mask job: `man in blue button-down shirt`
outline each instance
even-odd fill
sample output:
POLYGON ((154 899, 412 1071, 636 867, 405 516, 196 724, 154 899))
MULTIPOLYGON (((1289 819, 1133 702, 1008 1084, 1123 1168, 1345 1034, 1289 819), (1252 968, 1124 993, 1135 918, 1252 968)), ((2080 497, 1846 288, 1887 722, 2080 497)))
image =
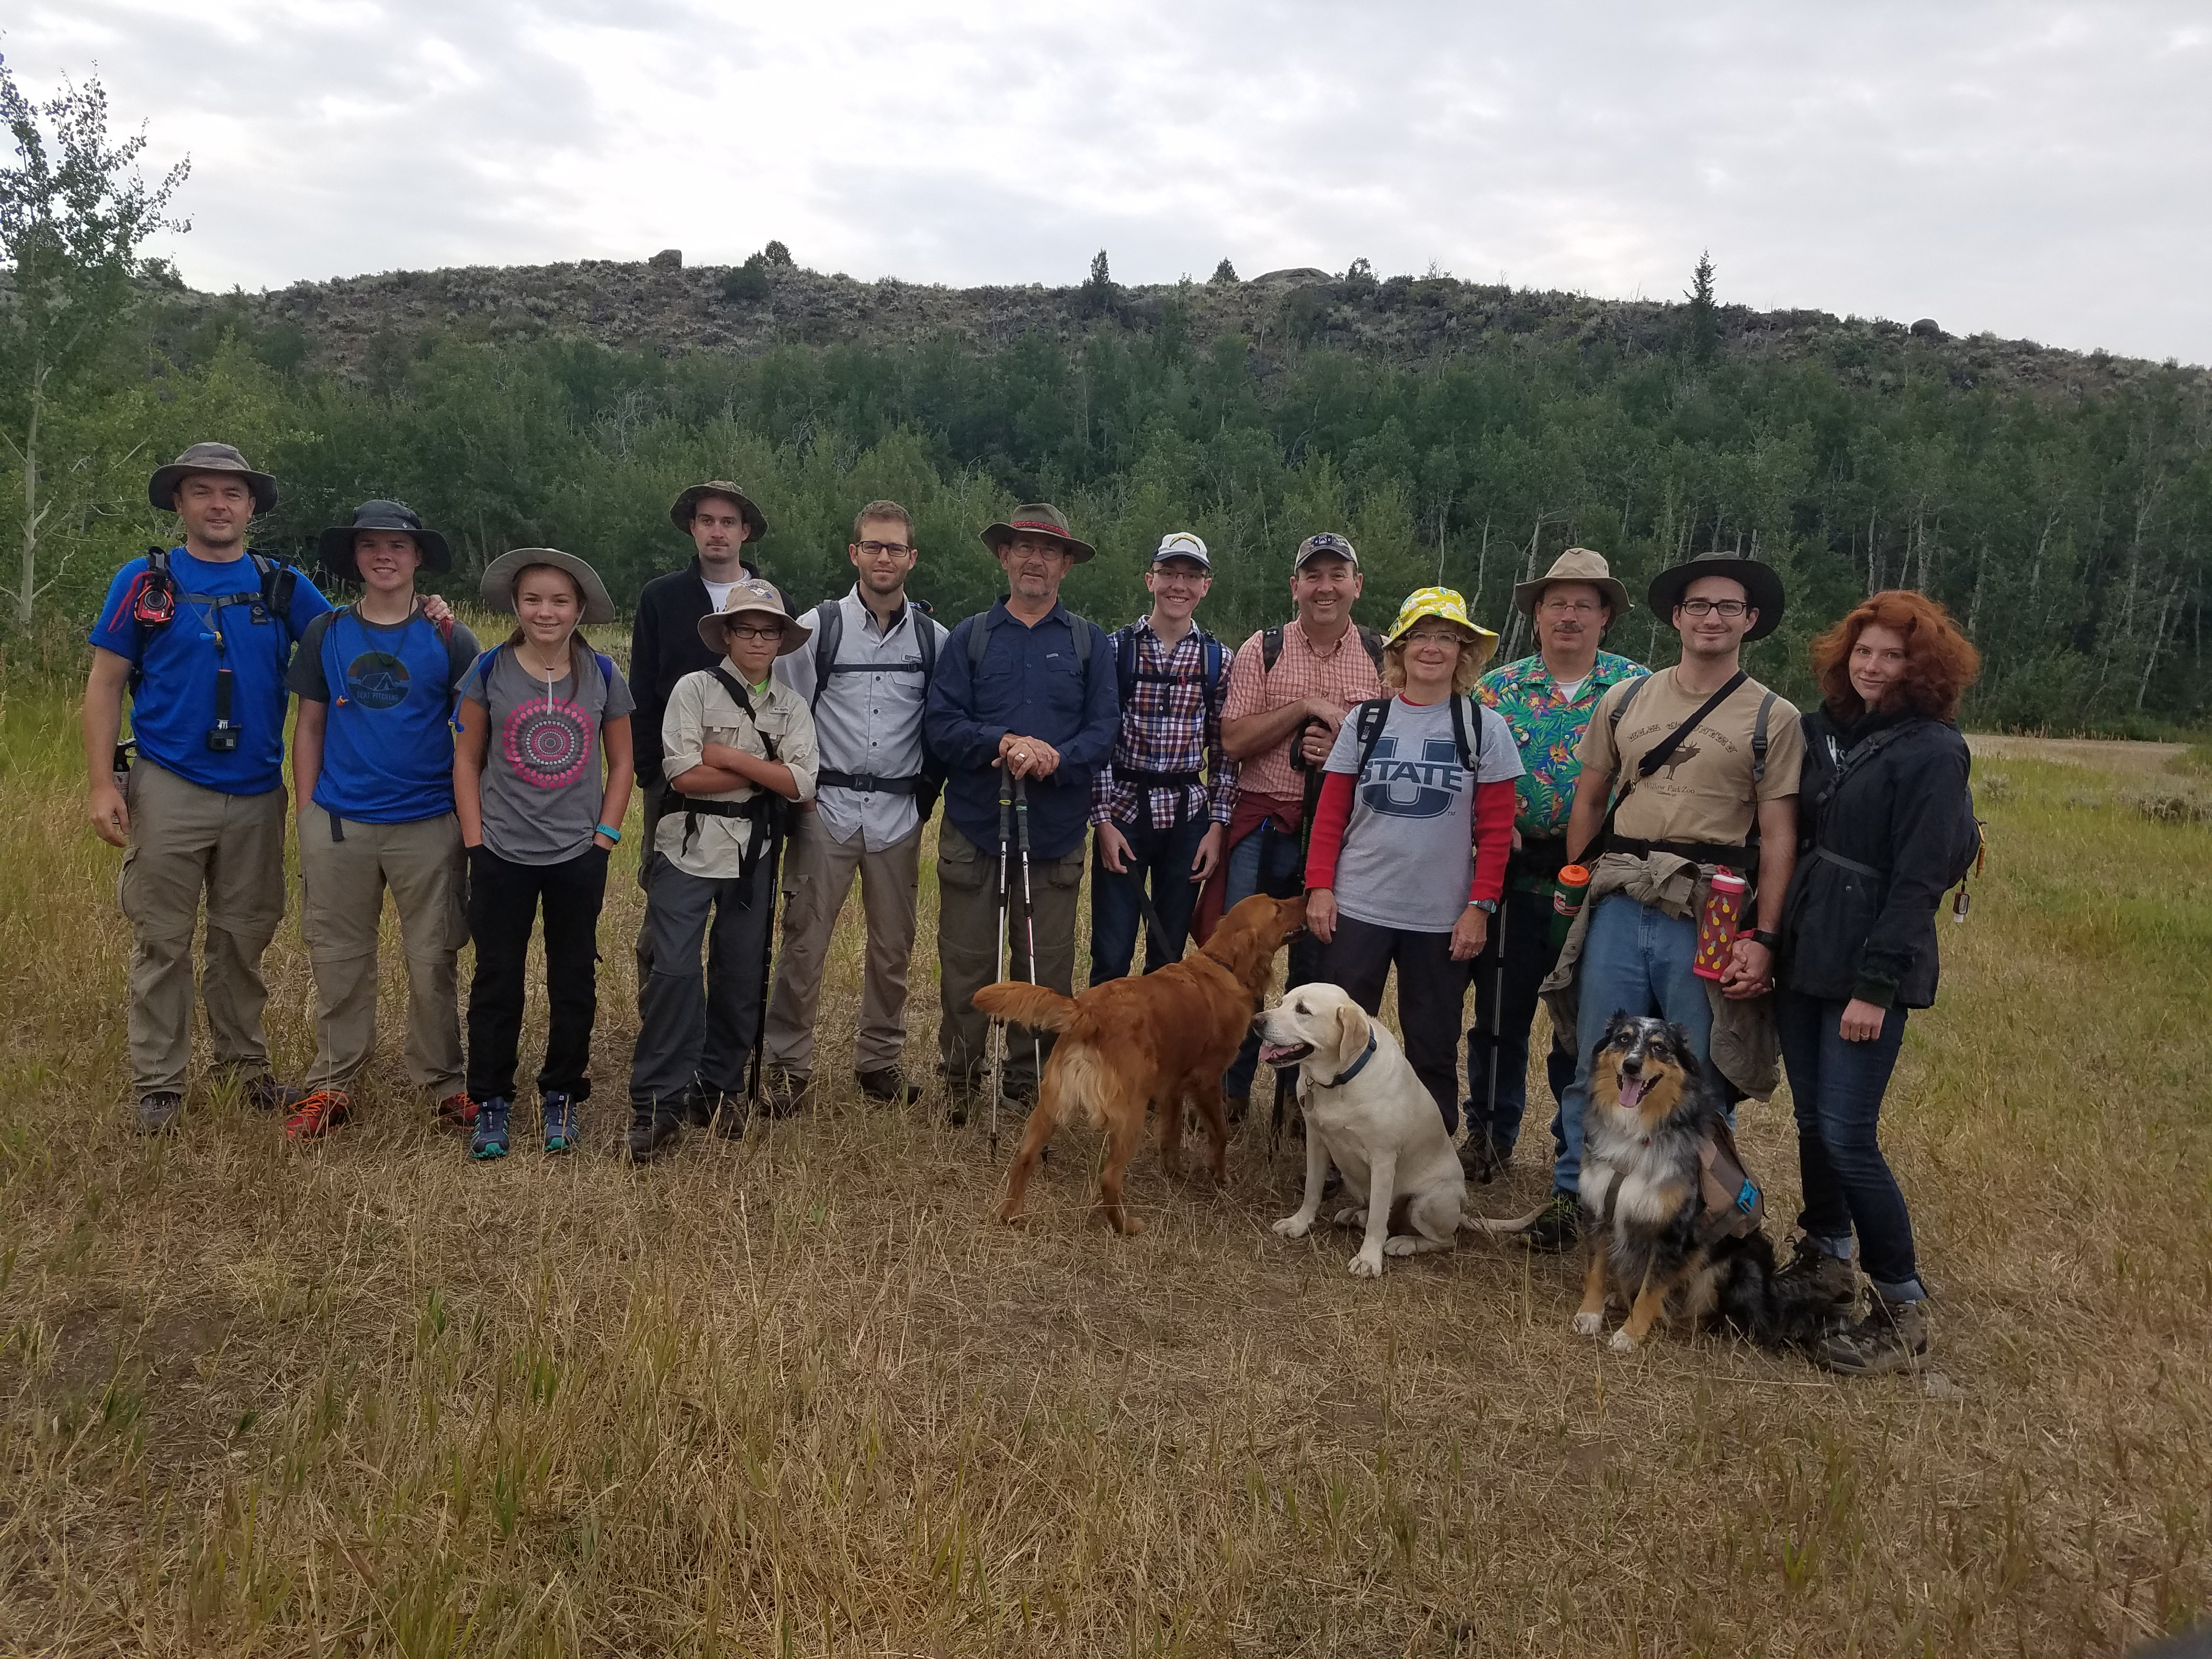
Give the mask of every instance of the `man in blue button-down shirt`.
MULTIPOLYGON (((1009 592, 988 612, 957 624, 939 655, 929 692, 924 727, 932 748, 949 769, 938 859, 942 908, 938 933, 943 1005, 939 1048, 956 1122, 964 1118, 967 1098, 983 1088, 988 1020, 971 1006, 974 993, 997 978, 1000 766, 1027 781, 1036 981, 1072 995, 1075 924, 1093 773, 1109 757, 1120 721, 1114 672, 1103 630, 1059 604, 1059 587, 1073 564, 1091 559, 1095 550, 1073 537, 1063 514, 1047 503, 1024 505, 981 534, 1007 575, 1009 592)), ((1024 1042, 1009 1045, 1006 1085, 1012 1098, 1035 1098, 1036 1047, 1024 1042)), ((1010 931, 1010 977, 1030 978, 1018 910, 1010 931)), ((1009 882, 1018 902, 1021 878, 1011 856, 1009 882)))

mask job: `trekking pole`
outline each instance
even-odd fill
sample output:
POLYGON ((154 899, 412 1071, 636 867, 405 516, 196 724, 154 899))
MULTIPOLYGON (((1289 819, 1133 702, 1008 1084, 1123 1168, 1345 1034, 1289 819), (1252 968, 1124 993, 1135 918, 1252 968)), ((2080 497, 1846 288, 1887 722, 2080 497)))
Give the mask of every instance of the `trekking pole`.
MULTIPOLYGON (((1030 844, 1026 780, 1017 775, 1013 781, 1020 868, 1023 881, 1028 982, 1033 986, 1038 982, 1035 954, 1034 915, 1030 881, 1030 844)), ((1041 1040, 1032 1027, 1033 1058, 1036 1085, 1041 1087, 1042 1077, 1041 1040)))
MULTIPOLYGON (((1009 850, 1012 811, 1010 774, 1001 759, 999 803, 1000 811, 997 952, 994 965, 998 979, 1003 981, 1007 974, 1009 885, 1009 850)), ((995 1158, 998 1144, 998 1125, 1006 1041, 1004 1021, 994 1018, 988 1029, 991 1054, 992 1090, 988 1133, 991 1152, 995 1158)))
POLYGON ((746 1091, 748 1102, 758 1101, 775 936, 776 911, 780 895, 780 858, 783 841, 781 803, 770 807, 772 828, 768 858, 767 921, 763 936, 761 975, 755 1031, 749 1066, 746 1091))
POLYGON ((1495 960, 1487 1024, 1489 1044, 1486 1112, 1481 1131, 1486 1139, 1491 1133, 1498 1102, 1503 975, 1505 951, 1508 906, 1510 893, 1503 895, 1493 918, 1495 960))

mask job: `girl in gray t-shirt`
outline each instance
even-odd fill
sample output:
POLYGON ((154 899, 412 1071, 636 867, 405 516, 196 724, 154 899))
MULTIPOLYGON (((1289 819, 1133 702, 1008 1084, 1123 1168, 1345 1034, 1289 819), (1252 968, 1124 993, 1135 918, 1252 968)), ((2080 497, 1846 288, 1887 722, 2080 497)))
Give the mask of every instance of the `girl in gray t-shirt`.
POLYGON ((585 561, 553 550, 520 550, 495 561, 483 579, 486 602, 511 606, 520 623, 507 641, 480 658, 462 684, 455 751, 455 806, 470 863, 467 920, 477 957, 468 1004, 468 1093, 479 1104, 470 1153, 485 1159, 507 1154, 529 942, 542 908, 550 1020, 546 1054, 538 1077, 546 1152, 571 1150, 578 1135, 578 1109, 589 1094, 589 1046, 596 1011, 596 926, 604 897, 609 853, 617 841, 632 783, 631 694, 611 659, 592 650, 577 625, 613 616, 603 586, 585 561))

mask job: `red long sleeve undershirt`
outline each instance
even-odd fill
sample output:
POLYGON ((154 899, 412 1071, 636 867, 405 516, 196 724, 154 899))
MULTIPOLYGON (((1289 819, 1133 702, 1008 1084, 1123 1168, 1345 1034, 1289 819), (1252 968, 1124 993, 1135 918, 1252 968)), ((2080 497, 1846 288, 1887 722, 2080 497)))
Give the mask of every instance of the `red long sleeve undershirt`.
MULTIPOLYGON (((1478 783, 1475 793, 1474 845, 1475 853, 1469 900, 1498 900, 1501 897, 1513 825, 1517 809, 1516 785, 1510 779, 1478 783)), ((1328 773, 1316 808, 1305 874, 1306 889, 1334 888, 1337 866, 1354 798, 1355 777, 1350 774, 1328 773)))

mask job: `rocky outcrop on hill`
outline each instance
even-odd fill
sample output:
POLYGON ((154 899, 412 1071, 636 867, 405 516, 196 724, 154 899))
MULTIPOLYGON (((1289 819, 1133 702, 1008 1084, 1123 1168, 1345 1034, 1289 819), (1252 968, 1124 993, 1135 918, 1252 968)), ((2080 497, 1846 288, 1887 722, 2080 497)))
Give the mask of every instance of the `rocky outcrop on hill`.
MULTIPOLYGON (((1097 284, 954 289, 886 279, 870 282, 754 260, 743 268, 687 265, 672 248, 638 262, 589 261, 542 266, 396 271, 228 297, 172 290, 162 298, 180 321, 232 312, 258 327, 296 331, 307 364, 350 374, 429 331, 477 341, 522 341, 548 335, 580 336, 622 349, 757 353, 781 345, 900 344, 947 336, 987 349, 1033 332, 1073 342, 1094 329, 1180 328, 1199 345, 1236 334, 1264 350, 1294 342, 1341 345, 1385 359, 1416 364, 1504 336, 1650 352, 1681 337, 1686 306, 1478 285, 1441 276, 1373 278, 1360 266, 1341 276, 1304 267, 1250 278, 1130 288, 1097 284)), ((1939 368, 1952 385, 2078 395, 2111 388, 2154 369, 2144 361, 2064 351, 1987 335, 1960 338, 1926 318, 1907 325, 1807 310, 1765 312, 1724 306, 1717 313, 1721 350, 1736 357, 1814 357, 1878 381, 1913 363, 1939 368)))

